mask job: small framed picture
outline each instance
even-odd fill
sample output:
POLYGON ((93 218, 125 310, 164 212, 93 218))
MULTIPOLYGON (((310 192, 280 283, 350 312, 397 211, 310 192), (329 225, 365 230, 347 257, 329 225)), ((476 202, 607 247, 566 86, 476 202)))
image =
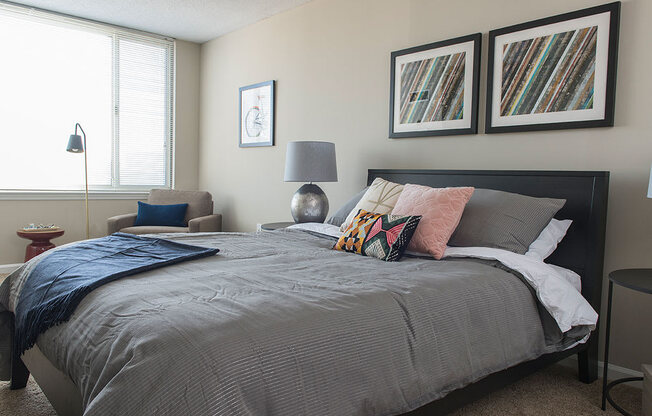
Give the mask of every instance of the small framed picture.
POLYGON ((616 72, 619 26, 620 2, 616 2, 491 31, 489 35, 489 51, 485 132, 492 133, 614 126, 616 72))
POLYGON ((390 111, 389 138, 398 138, 468 134, 477 134, 478 100, 481 41, 481 33, 466 36, 396 51, 391 53, 390 84, 390 111))
POLYGON ((239 130, 240 134, 239 147, 247 147, 274 146, 274 104, 275 80, 259 83, 239 88, 239 94, 240 108, 239 112, 240 125, 239 130))

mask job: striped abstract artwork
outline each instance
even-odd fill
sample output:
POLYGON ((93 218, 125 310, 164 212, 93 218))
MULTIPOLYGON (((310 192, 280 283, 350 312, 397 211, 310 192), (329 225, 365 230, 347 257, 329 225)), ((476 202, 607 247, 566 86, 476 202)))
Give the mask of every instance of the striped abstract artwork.
POLYGON ((400 68, 400 124, 453 120, 463 119, 464 99, 464 84, 466 52, 436 57, 402 64, 400 68))
POLYGON ((506 44, 503 48, 503 62, 500 116, 508 116, 541 113, 547 113, 589 109, 593 108, 595 65, 596 67, 597 26, 595 26, 506 44))

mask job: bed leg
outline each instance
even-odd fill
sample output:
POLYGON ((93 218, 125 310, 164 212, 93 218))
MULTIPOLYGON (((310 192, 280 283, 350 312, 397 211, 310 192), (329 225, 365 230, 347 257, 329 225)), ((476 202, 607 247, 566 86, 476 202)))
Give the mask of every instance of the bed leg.
POLYGON ((578 353, 578 366, 579 380, 587 384, 595 381, 598 377, 598 337, 595 333, 587 343, 587 348, 584 350, 578 353))
POLYGON ((11 337, 10 343, 11 349, 11 372, 10 389, 15 390, 25 388, 27 384, 30 375, 29 371, 20 357, 16 358, 13 349, 14 345, 13 341, 13 337, 15 333, 15 319, 13 313, 11 313, 9 323, 9 333, 11 337))
POLYGON ((11 370, 11 378, 10 389, 13 390, 21 389, 26 387, 30 373, 20 357, 16 359, 12 359, 11 370))

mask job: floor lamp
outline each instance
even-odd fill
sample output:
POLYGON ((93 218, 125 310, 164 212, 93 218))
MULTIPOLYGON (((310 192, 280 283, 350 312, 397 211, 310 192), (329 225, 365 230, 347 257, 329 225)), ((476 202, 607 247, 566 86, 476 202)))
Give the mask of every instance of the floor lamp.
POLYGON ((85 198, 86 220, 86 239, 90 239, 89 226, 89 217, 88 194, 88 182, 87 163, 86 140, 86 135, 83 129, 79 123, 76 123, 75 128, 75 133, 69 137, 69 140, 66 151, 73 153, 84 153, 84 163, 85 185, 85 198), (82 132, 83 136, 83 142, 81 136, 77 134, 78 127, 82 132))

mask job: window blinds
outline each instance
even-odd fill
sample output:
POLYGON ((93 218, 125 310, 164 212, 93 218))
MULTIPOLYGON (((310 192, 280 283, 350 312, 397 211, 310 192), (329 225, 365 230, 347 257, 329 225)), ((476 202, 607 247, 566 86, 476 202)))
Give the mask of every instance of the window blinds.
POLYGON ((155 186, 168 186, 172 178, 163 173, 170 171, 170 150, 172 143, 171 102, 172 84, 169 80, 171 75, 173 49, 159 42, 147 42, 120 35, 116 35, 115 50, 117 66, 115 107, 116 111, 115 118, 118 141, 117 181, 124 186, 136 186, 144 184, 155 186))

